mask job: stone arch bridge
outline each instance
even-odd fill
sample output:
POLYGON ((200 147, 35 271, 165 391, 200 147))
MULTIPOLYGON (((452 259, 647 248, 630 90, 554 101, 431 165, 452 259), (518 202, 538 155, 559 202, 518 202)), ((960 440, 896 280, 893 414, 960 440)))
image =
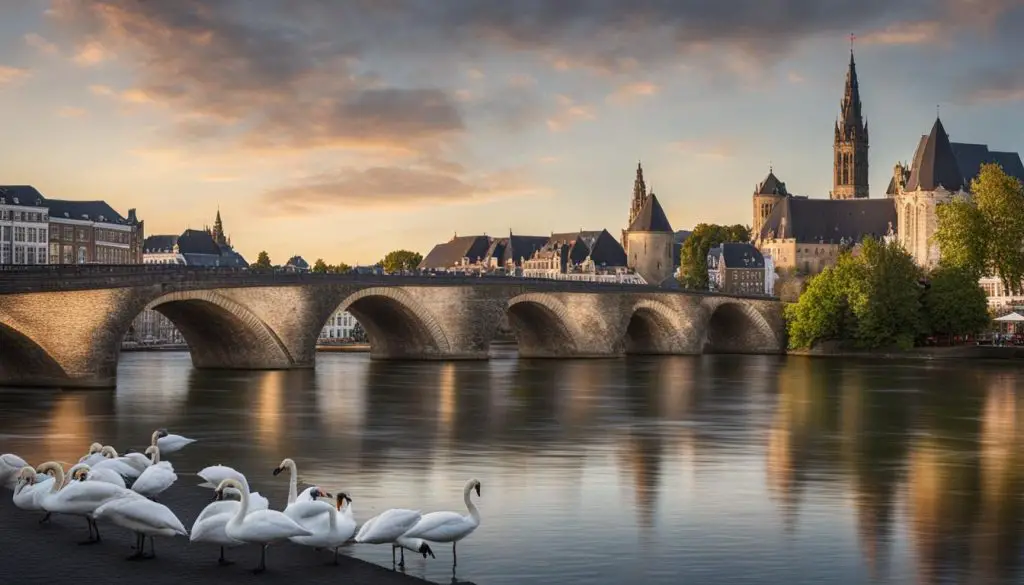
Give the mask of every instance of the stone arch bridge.
POLYGON ((624 354, 779 353, 785 346, 781 302, 771 297, 747 297, 637 286, 493 277, 389 276, 290 274, 146 265, 130 267, 38 267, 0 270, 0 386, 114 387, 121 342, 135 317, 147 307, 163 313, 178 327, 188 343, 195 367, 234 369, 285 369, 314 367, 316 341, 325 322, 339 307, 347 309, 362 323, 370 339, 372 359, 487 359, 490 342, 503 318, 508 319, 523 357, 542 358, 612 357, 624 354))

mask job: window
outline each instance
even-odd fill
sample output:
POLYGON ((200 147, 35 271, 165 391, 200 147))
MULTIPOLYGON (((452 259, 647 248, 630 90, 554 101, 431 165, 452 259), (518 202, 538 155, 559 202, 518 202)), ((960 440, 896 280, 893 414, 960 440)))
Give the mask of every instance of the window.
POLYGON ((16 246, 14 249, 14 264, 24 264, 25 260, 25 248, 22 246, 16 246))
POLYGON ((62 264, 74 264, 74 249, 72 245, 62 245, 62 264))
POLYGON ((29 227, 27 230, 27 241, 33 243, 37 242, 37 230, 33 227, 29 227))
POLYGON ((4 243, 0 245, 0 264, 9 264, 11 261, 11 257, 10 248, 9 244, 4 243))
POLYGON ((11 242, 11 227, 7 226, 3 226, 0 229, 0 241, 5 242, 11 242))
POLYGON ((50 243, 49 248, 49 264, 60 264, 60 245, 57 243, 50 243))
POLYGON ((78 241, 88 241, 87 234, 86 230, 83 228, 78 228, 77 231, 77 237, 78 241))
POLYGON ((87 262, 87 249, 83 246, 78 247, 78 264, 83 264, 87 262))
POLYGON ((73 241, 74 237, 74 232, 73 228, 69 226, 65 226, 63 229, 63 239, 69 241, 73 241))
POLYGON ((26 247, 26 263, 31 265, 36 263, 36 247, 26 247))
POLYGON ((26 237, 25 232, 25 228, 20 226, 14 226, 14 241, 19 242, 24 242, 26 237))

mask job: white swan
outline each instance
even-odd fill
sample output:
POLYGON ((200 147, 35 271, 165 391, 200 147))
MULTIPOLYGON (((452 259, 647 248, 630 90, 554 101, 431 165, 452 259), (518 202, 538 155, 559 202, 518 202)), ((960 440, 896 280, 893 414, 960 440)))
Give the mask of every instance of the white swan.
POLYGON ((89 539, 80 544, 87 544, 99 543, 101 539, 92 514, 99 506, 112 498, 125 496, 138 497, 134 492, 108 483, 95 481, 75 481, 60 489, 65 480, 63 468, 56 462, 46 462, 36 470, 41 473, 52 471, 54 475, 53 489, 41 499, 42 508, 48 512, 82 516, 86 518, 89 528, 89 539))
POLYGON ((95 442, 91 444, 87 454, 79 459, 78 463, 83 463, 91 466, 105 458, 101 451, 103 447, 102 443, 95 442))
POLYGON ((317 498, 313 497, 312 490, 317 486, 312 486, 303 490, 302 494, 297 494, 297 467, 294 461, 290 458, 285 458, 278 467, 273 470, 273 475, 276 476, 286 469, 290 471, 288 504, 289 506, 298 501, 313 501, 317 498))
MULTIPOLYGON (((390 509, 366 521, 360 528, 355 538, 356 543, 373 544, 393 544, 418 522, 422 516, 420 511, 407 509, 390 509)), ((392 546, 393 564, 395 560, 395 546, 392 546)))
POLYGON ((119 458, 131 465, 141 473, 145 471, 151 464, 151 458, 144 454, 137 452, 132 449, 129 449, 119 458))
POLYGON ((152 457, 151 465, 142 472, 132 485, 132 490, 148 498, 153 499, 171 486, 178 479, 170 462, 160 460, 160 449, 156 446, 151 446, 146 449, 146 454, 152 457))
MULTIPOLYGON (((223 500, 223 495, 234 495, 241 498, 241 492, 231 486, 217 493, 217 499, 205 507, 194 522, 190 535, 190 542, 205 542, 220 545, 220 556, 217 562, 221 565, 229 565, 234 563, 225 558, 225 548, 232 548, 245 543, 228 537, 225 531, 227 523, 233 518, 241 505, 239 501, 223 500)), ((250 494, 250 513, 268 508, 268 500, 255 492, 250 494)))
POLYGON ((264 510, 249 512, 249 490, 247 484, 233 479, 226 479, 219 484, 217 491, 221 491, 228 487, 233 487, 241 491, 241 505, 233 517, 226 525, 225 533, 229 538, 248 543, 261 544, 261 558, 259 566, 253 572, 260 573, 266 570, 266 549, 270 544, 283 541, 293 536, 312 535, 310 531, 300 526, 282 513, 272 510, 264 510))
POLYGON ((481 485, 477 479, 469 479, 464 488, 464 500, 470 515, 464 515, 450 511, 435 512, 424 515, 416 525, 403 535, 406 538, 419 538, 434 542, 453 542, 453 567, 457 565, 456 548, 457 542, 468 536, 480 525, 481 519, 480 512, 472 502, 470 497, 471 491, 475 490, 479 498, 481 485))
POLYGON ((37 480, 36 470, 30 466, 24 466, 17 476, 17 484, 14 490, 13 503, 20 509, 28 511, 42 511, 41 501, 43 496, 52 489, 53 477, 46 475, 44 480, 37 480))
POLYGON ((212 465, 201 470, 196 474, 205 481, 197 485, 200 487, 216 489, 224 479, 234 479, 247 484, 247 480, 243 474, 230 467, 219 465, 212 465))
POLYGON ((110 469, 116 472, 128 480, 134 480, 142 473, 128 461, 120 457, 114 447, 107 445, 100 451, 104 455, 104 459, 95 464, 90 466, 92 470, 99 469, 110 469))
POLYGON ((117 525, 135 532, 137 538, 136 545, 136 552, 127 558, 130 560, 155 559, 154 536, 172 537, 176 535, 188 536, 188 533, 180 521, 170 509, 163 505, 144 498, 125 495, 108 501, 97 508, 92 515, 97 520, 107 520, 117 525), (145 554, 145 536, 150 536, 150 554, 145 554))
POLYGON ((326 518, 326 522, 316 528, 311 536, 296 536, 289 539, 294 543, 310 547, 332 549, 334 553, 333 564, 338 565, 338 548, 344 544, 354 535, 356 528, 356 522, 350 513, 341 512, 346 502, 351 503, 351 499, 345 493, 338 493, 335 507, 324 501, 309 502, 311 506, 317 506, 323 508, 322 516, 326 518))
POLYGON ((0 485, 13 490, 16 486, 21 469, 29 465, 27 462, 19 456, 11 453, 7 453, 0 455, 0 485))
POLYGON ((169 434, 166 429, 162 428, 154 431, 151 437, 151 445, 156 446, 166 455, 176 452, 197 440, 192 439, 179 435, 173 434, 169 434))
POLYGON ((71 467, 66 473, 71 481, 100 481, 112 484, 122 488, 126 487, 124 479, 121 475, 109 468, 100 468, 95 470, 85 463, 78 463, 71 467))

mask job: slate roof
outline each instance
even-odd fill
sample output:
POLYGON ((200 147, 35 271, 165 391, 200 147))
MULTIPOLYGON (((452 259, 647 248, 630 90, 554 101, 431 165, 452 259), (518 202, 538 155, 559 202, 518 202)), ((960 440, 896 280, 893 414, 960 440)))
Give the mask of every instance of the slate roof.
POLYGON ((764 268, 764 257, 752 244, 743 242, 731 242, 727 243, 723 243, 709 250, 709 257, 714 256, 722 258, 723 263, 726 268, 764 268))
POLYGON ((173 235, 152 235, 145 238, 143 248, 143 253, 168 253, 172 251, 174 246, 177 242, 179 236, 173 235))
POLYGON ((418 266, 419 269, 440 270, 452 267, 464 258, 469 258, 471 262, 488 257, 487 253, 491 245, 491 240, 486 236, 456 236, 447 242, 435 245, 433 249, 423 258, 418 266))
POLYGON ((778 195, 787 196, 789 195, 785 183, 781 181, 774 174, 771 170, 763 182, 761 182, 756 190, 756 195, 778 195))
POLYGON ((500 238, 494 239, 485 255, 485 258, 496 258, 500 266, 511 262, 516 266, 521 265, 522 259, 530 259, 536 251, 542 248, 549 238, 542 236, 533 236, 511 235, 507 238, 500 238))
POLYGON ((177 243, 178 252, 184 256, 186 264, 192 266, 217 266, 244 267, 249 265, 242 256, 229 247, 225 246, 219 246, 208 232, 201 230, 195 230, 187 229, 180 236, 170 235, 154 235, 146 238, 143 245, 144 254, 172 252, 177 243))
POLYGON ((545 245, 537 254, 542 257, 549 257, 557 252, 562 258, 563 269, 569 260, 574 264, 578 264, 582 262, 589 256, 596 266, 614 267, 627 266, 626 254, 621 245, 606 229, 599 231, 581 231, 573 233, 566 233, 552 234, 545 245))
POLYGON ((840 240, 857 242, 869 235, 878 238, 888 234, 890 223, 895 230, 897 219, 895 203, 892 198, 838 200, 799 198, 785 198, 775 205, 764 225, 760 235, 761 239, 768 239, 773 232, 776 238, 795 238, 798 243, 815 243, 819 242, 838 244, 840 240))
POLYGON ((208 232, 201 230, 186 229, 176 240, 180 254, 203 254, 215 256, 220 256, 221 252, 220 248, 216 243, 208 232))
POLYGON ((671 232, 673 231, 664 211, 655 194, 651 193, 639 211, 636 217, 627 230, 631 232, 671 232))
MULTIPOLYGON (((960 176, 962 188, 969 191, 971 183, 977 176, 982 165, 992 163, 999 164, 1006 173, 1024 182, 1024 164, 1017 152, 991 151, 987 145, 967 143, 949 142, 940 121, 937 119, 930 135, 921 135, 914 157, 914 163, 911 178, 907 183, 906 190, 913 191, 920 184, 922 175, 926 180, 921 188, 926 191, 934 189, 936 168, 934 164, 929 167, 927 158, 936 150, 930 146, 930 142, 938 143, 939 136, 933 141, 932 136, 936 134, 936 126, 941 129, 955 163, 955 172, 960 176), (926 167, 925 172, 918 173, 916 169, 926 167), (916 176, 918 182, 913 182, 916 176)), ((948 155, 944 156, 945 166, 937 171, 950 176, 947 180, 955 181, 948 155)), ((891 180, 887 194, 895 194, 895 182, 891 180)), ((944 183, 947 189, 955 190, 944 183)))
POLYGON ((310 265, 300 256, 297 255, 292 257, 286 262, 285 266, 289 266, 304 270, 310 268, 310 265))
POLYGON ((964 186, 964 179, 948 137, 940 119, 937 118, 929 135, 920 145, 915 155, 910 179, 906 187, 907 191, 915 191, 919 189, 925 191, 935 191, 940 185, 950 191, 956 191, 964 186))
POLYGON ((100 200, 88 201, 46 199, 46 204, 49 208, 51 219, 61 219, 61 218, 92 221, 101 221, 106 223, 123 224, 132 224, 105 202, 100 200))
POLYGON ((0 185, 0 198, 4 199, 4 205, 34 206, 38 207, 46 205, 46 199, 41 193, 32 186, 22 185, 14 186, 0 185), (17 202, 13 201, 17 198, 17 202))

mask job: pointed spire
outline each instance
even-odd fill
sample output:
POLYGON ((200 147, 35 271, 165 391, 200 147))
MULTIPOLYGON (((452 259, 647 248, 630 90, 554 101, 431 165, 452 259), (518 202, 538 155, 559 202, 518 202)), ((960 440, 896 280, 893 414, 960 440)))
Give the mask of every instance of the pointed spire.
POLYGON ((941 187, 953 192, 961 189, 965 184, 948 136, 940 119, 937 117, 931 131, 923 145, 918 150, 912 169, 911 175, 906 187, 906 191, 933 191, 941 187))

